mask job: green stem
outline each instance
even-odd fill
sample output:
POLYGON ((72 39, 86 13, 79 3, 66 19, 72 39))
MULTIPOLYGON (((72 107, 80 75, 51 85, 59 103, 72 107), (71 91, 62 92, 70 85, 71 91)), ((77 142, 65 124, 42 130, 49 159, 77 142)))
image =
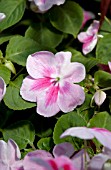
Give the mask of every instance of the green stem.
POLYGON ((17 76, 18 78, 18 75, 24 70, 24 66, 11 80, 12 82, 17 76))
POLYGON ((111 87, 109 87, 101 89, 102 91, 111 90, 111 87))

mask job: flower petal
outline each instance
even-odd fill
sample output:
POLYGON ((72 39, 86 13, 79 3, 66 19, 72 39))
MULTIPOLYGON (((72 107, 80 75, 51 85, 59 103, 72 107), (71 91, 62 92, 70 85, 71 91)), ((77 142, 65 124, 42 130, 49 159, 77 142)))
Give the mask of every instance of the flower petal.
POLYGON ((86 43, 92 41, 93 37, 92 33, 91 35, 87 34, 87 32, 80 32, 82 33, 78 34, 78 40, 83 43, 86 43))
POLYGON ((9 164, 11 165, 16 161, 17 161, 21 158, 21 154, 18 146, 12 139, 9 139, 7 145, 7 159, 9 160, 9 164), (11 154, 10 155, 10 153, 11 153, 11 154))
POLYGON ((84 43, 82 49, 84 55, 85 53, 85 55, 92 51, 96 45, 98 40, 98 38, 96 34, 95 36, 92 37, 94 38, 90 39, 92 40, 86 43, 84 43))
POLYGON ((74 167, 73 163, 68 157, 64 156, 59 156, 61 157, 57 157, 54 159, 49 159, 48 161, 53 168, 55 170, 63 169, 66 170, 78 170, 74 167))
POLYGON ((0 141, 0 161, 8 162, 7 161, 7 143, 5 141, 1 140, 0 141))
POLYGON ((66 112, 70 112, 71 111, 79 105, 80 105, 84 102, 85 98, 85 94, 82 88, 83 87, 78 86, 80 85, 71 84, 68 82, 65 81, 60 84, 60 88, 58 96, 58 104, 61 110, 66 113, 66 112))
POLYGON ((41 0, 37 1, 39 0, 34 0, 34 2, 37 6, 39 9, 39 10, 43 12, 48 10, 49 9, 54 5, 60 5, 64 3, 66 1, 64 0, 41 0))
POLYGON ((57 157, 63 155, 69 157, 71 157, 74 153, 75 152, 74 149, 73 145, 71 143, 65 142, 63 143, 62 143, 55 145, 55 147, 53 149, 53 153, 54 157, 57 157))
POLYGON ((86 30, 87 34, 92 35, 99 33, 98 32, 100 22, 96 20, 93 20, 93 22, 87 30, 87 32, 86 30))
POLYGON ((40 91, 41 91, 47 88, 51 85, 51 82, 49 78, 33 79, 32 77, 28 76, 23 80, 23 81, 20 91, 20 93, 23 99, 28 100, 26 101, 36 102, 37 100, 37 95, 39 92, 40 91))
POLYGON ((5 170, 7 169, 8 170, 8 167, 13 165, 15 162, 19 160, 21 156, 20 151, 17 145, 13 140, 9 139, 7 144, 5 141, 1 140, 0 141, 0 167, 3 167, 0 169, 5 170))
POLYGON ((40 51, 42 52, 37 52, 33 54, 28 56, 26 66, 28 72, 30 76, 36 79, 38 78, 49 77, 56 72, 54 68, 54 62, 55 64, 54 60, 55 62, 54 54, 50 52, 46 51, 40 51))
POLYGON ((95 138, 97 138, 100 143, 104 146, 110 149, 111 149, 111 132, 106 129, 102 128, 91 128, 90 131, 94 134, 95 138))
POLYGON ((71 161, 72 160, 74 165, 77 169, 78 170, 84 170, 85 168, 85 162, 89 162, 90 160, 88 153, 83 149, 81 150, 75 154, 73 155, 75 156, 71 157, 71 161))
POLYGON ((95 103, 99 106, 102 105, 106 98, 106 93, 100 90, 98 90, 94 95, 94 99, 95 103))
POLYGON ((67 81, 71 83, 71 82, 74 83, 78 83, 85 79, 86 73, 85 68, 83 64, 76 62, 72 62, 74 63, 71 63, 66 66, 65 67, 63 73, 63 78, 67 81))
POLYGON ((45 117, 48 117, 53 116, 59 112, 60 110, 59 105, 58 107, 57 100, 58 96, 59 86, 56 86, 52 85, 46 90, 45 90, 38 95, 37 100, 37 113, 45 117))
POLYGON ((6 92, 6 84, 2 77, 0 77, 0 102, 2 100, 6 92))
POLYGON ((77 137, 81 139, 93 139, 94 138, 94 134, 91 132, 89 128, 85 127, 74 127, 67 129, 63 134, 62 132, 61 139, 63 137, 70 136, 68 135, 75 137, 77 137))
POLYGON ((93 139, 94 137, 104 146, 111 150, 111 132, 106 129, 102 128, 95 128, 79 127, 74 127, 67 129, 61 136, 61 137, 70 136, 68 135, 75 137, 77 137, 83 139, 93 139))
POLYGON ((30 152, 26 155, 23 161, 24 169, 25 170, 31 170, 32 166, 33 168, 33 170, 43 170, 44 168, 32 161, 30 160, 33 158, 37 158, 45 160, 51 158, 52 158, 52 156, 49 152, 42 150, 35 150, 37 151, 30 152))
POLYGON ((88 165, 88 170, 94 170, 92 169, 97 170, 102 170, 103 166, 106 161, 110 159, 111 158, 107 155, 101 153, 97 155, 92 158, 88 165))

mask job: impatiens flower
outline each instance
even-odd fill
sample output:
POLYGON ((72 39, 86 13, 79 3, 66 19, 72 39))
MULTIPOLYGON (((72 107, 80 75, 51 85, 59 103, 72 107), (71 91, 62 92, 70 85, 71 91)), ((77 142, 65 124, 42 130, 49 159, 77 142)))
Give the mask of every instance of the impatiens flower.
POLYGON ((10 139, 7 143, 5 141, 1 140, 0 141, 0 170, 15 170, 19 170, 19 167, 18 166, 20 166, 20 165, 19 163, 17 167, 17 165, 16 162, 18 162, 21 156, 20 151, 17 145, 14 141, 10 139), (16 166, 16 169, 15 168, 16 166))
POLYGON ((102 35, 98 35, 99 23, 99 21, 95 20, 93 22, 87 30, 86 32, 81 32, 78 36, 78 40, 83 43, 83 47, 82 48, 83 54, 85 54, 85 55, 92 51, 96 45, 98 40, 98 37, 102 37, 102 35))
POLYGON ((4 13, 0 13, 0 22, 7 17, 6 16, 4 13))
POLYGON ((94 19, 95 17, 95 16, 92 12, 83 10, 83 17, 82 28, 83 28, 87 21, 91 19, 94 19))
POLYGON ((35 102, 37 102, 37 113, 46 117, 54 116, 56 114, 61 110, 66 113, 71 111, 79 105, 80 105, 84 102, 85 98, 85 94, 83 89, 80 85, 74 84, 72 83, 78 83, 82 81, 85 77, 85 68, 83 64, 76 62, 70 62, 71 58, 71 53, 69 52, 59 52, 54 55, 53 53, 46 51, 40 51, 42 52, 37 52, 29 56, 27 59, 26 67, 29 74, 23 81, 20 91, 22 98, 28 101, 35 102))
POLYGON ((39 9, 35 11, 37 12, 41 12, 40 13, 44 12, 48 10, 54 5, 60 5, 64 3, 66 1, 64 0, 30 0, 28 1, 32 1, 32 6, 34 6, 34 3, 37 7, 39 9))
POLYGON ((95 138, 104 146, 110 149, 111 149, 111 132, 106 129, 102 128, 95 128, 79 127, 73 127, 68 129, 61 135, 61 139, 63 137, 69 136, 69 135, 74 137, 78 137, 78 138, 87 140, 95 138))
POLYGON ((99 90, 94 94, 94 98, 93 96, 95 102, 98 106, 102 105, 106 98, 106 93, 104 91, 100 90, 99 90))
POLYGON ((0 77, 0 102, 2 100, 6 92, 6 84, 2 77, 0 77))

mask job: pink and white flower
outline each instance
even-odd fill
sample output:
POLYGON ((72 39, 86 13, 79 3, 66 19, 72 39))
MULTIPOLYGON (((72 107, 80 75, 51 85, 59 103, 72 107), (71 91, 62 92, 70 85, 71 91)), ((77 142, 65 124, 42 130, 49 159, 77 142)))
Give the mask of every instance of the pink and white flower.
POLYGON ((2 77, 0 77, 0 102, 2 100, 6 92, 6 84, 2 77))
POLYGON ((111 132, 106 129, 102 128, 95 128, 79 127, 73 127, 68 129, 61 135, 61 139, 63 137, 69 136, 69 135, 74 137, 78 137, 78 138, 87 140, 95 138, 105 147, 108 147, 106 148, 111 149, 111 132))
POLYGON ((86 32, 82 32, 79 34, 78 35, 78 40, 83 43, 83 47, 82 48, 83 54, 85 54, 85 55, 92 51, 96 45, 98 40, 98 37, 104 37, 102 35, 98 35, 99 25, 99 21, 95 20, 93 22, 87 30, 86 32))
POLYGON ((7 17, 6 16, 4 13, 0 13, 0 22, 7 17))
POLYGON ((64 0, 28 0, 31 1, 31 6, 35 7, 33 6, 36 5, 38 9, 37 11, 36 9, 36 12, 40 12, 40 13, 44 12, 48 10, 54 5, 60 5, 64 3, 66 1, 64 0))
POLYGON ((85 68, 83 64, 76 62, 70 62, 71 58, 71 53, 69 52, 59 52, 54 55, 53 53, 46 51, 41 51, 28 56, 27 60, 26 67, 29 74, 23 81, 20 91, 20 93, 23 99, 33 102, 37 102, 37 113, 46 117, 54 116, 56 114, 61 110, 66 113, 71 111, 79 105, 80 105, 84 102, 85 98, 85 94, 83 89, 80 85, 76 84, 72 84, 74 83, 78 83, 82 81, 85 77, 85 68))
POLYGON ((0 170, 19 170, 20 166, 21 166, 21 162, 19 162, 19 160, 21 156, 20 151, 17 145, 13 140, 9 139, 7 143, 5 141, 1 140, 0 141, 0 170))

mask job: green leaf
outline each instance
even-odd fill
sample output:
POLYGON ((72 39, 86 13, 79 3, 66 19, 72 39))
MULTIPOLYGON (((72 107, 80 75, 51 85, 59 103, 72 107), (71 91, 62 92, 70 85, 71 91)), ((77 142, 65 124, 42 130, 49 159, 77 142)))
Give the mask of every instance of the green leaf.
POLYGON ((77 139, 77 142, 75 138, 69 137, 64 138, 60 138, 60 135, 67 129, 71 127, 82 126, 86 126, 86 120, 85 122, 84 118, 80 117, 82 116, 80 115, 75 111, 73 112, 67 113, 66 115, 62 115, 58 120, 55 126, 53 135, 54 143, 57 144, 64 142, 69 142, 74 143, 75 147, 78 147, 79 143, 79 141, 78 143, 79 139, 77 139))
POLYGON ((96 57, 100 62, 102 64, 108 64, 108 60, 109 62, 111 59, 111 34, 106 34, 108 35, 104 35, 104 37, 100 39, 97 45, 96 52, 96 57))
POLYGON ((109 115, 109 113, 105 111, 106 112, 100 112, 93 116, 90 120, 88 126, 90 127, 94 127, 105 128, 111 131, 111 115, 109 115))
POLYGON ((63 35, 57 32, 58 31, 54 32, 50 27, 48 29, 46 22, 45 24, 43 23, 37 23, 39 24, 35 24, 29 27, 26 32, 25 35, 25 37, 28 37, 32 39, 38 43, 43 47, 54 48, 59 45, 63 38, 63 35))
POLYGON ((81 27, 83 19, 83 11, 81 7, 76 3, 71 1, 67 1, 64 5, 54 7, 50 13, 50 20, 52 25, 57 29, 65 33, 71 34, 76 38, 77 35, 81 27))
POLYGON ((99 70, 99 71, 96 72, 94 76, 94 80, 95 84, 101 87, 111 87, 111 74, 104 71, 99 70))
POLYGON ((37 145, 39 149, 49 151, 52 149, 53 143, 53 139, 50 137, 46 137, 48 138, 42 138, 38 141, 37 145))
POLYGON ((13 82, 12 80, 7 88, 6 93, 3 100, 4 100, 4 101, 6 105, 7 106, 11 109, 16 110, 20 110, 34 107, 35 106, 37 105, 34 103, 28 102, 22 99, 22 97, 20 95, 20 89, 23 79, 23 75, 21 75, 18 77, 13 82))
POLYGON ((0 78, 1 76, 4 80, 6 84, 8 84, 10 80, 11 76, 11 71, 9 69, 2 65, 0 65, 0 78))
POLYGON ((33 145, 33 142, 35 138, 35 133, 33 125, 32 126, 31 122, 27 121, 23 120, 25 121, 20 121, 9 126, 5 129, 3 131, 3 136, 5 141, 9 141, 7 140, 10 139, 10 138, 14 140, 18 145, 20 149, 25 149, 27 145, 28 144, 33 145))
POLYGON ((26 60, 28 56, 29 55, 40 50, 40 47, 38 43, 33 40, 32 39, 20 36, 16 36, 16 37, 11 38, 11 40, 10 40, 6 50, 6 59, 12 60, 11 61, 23 66, 27 65, 26 64, 26 60))
POLYGON ((26 1, 24 0, 1 0, 0 3, 0 12, 1 12, 5 13, 6 17, 0 24, 0 31, 2 31, 7 28, 17 23, 22 17, 24 13, 26 5, 26 1))
POLYGON ((0 45, 4 43, 5 42, 9 41, 11 38, 15 36, 16 35, 10 35, 0 34, 0 45))

